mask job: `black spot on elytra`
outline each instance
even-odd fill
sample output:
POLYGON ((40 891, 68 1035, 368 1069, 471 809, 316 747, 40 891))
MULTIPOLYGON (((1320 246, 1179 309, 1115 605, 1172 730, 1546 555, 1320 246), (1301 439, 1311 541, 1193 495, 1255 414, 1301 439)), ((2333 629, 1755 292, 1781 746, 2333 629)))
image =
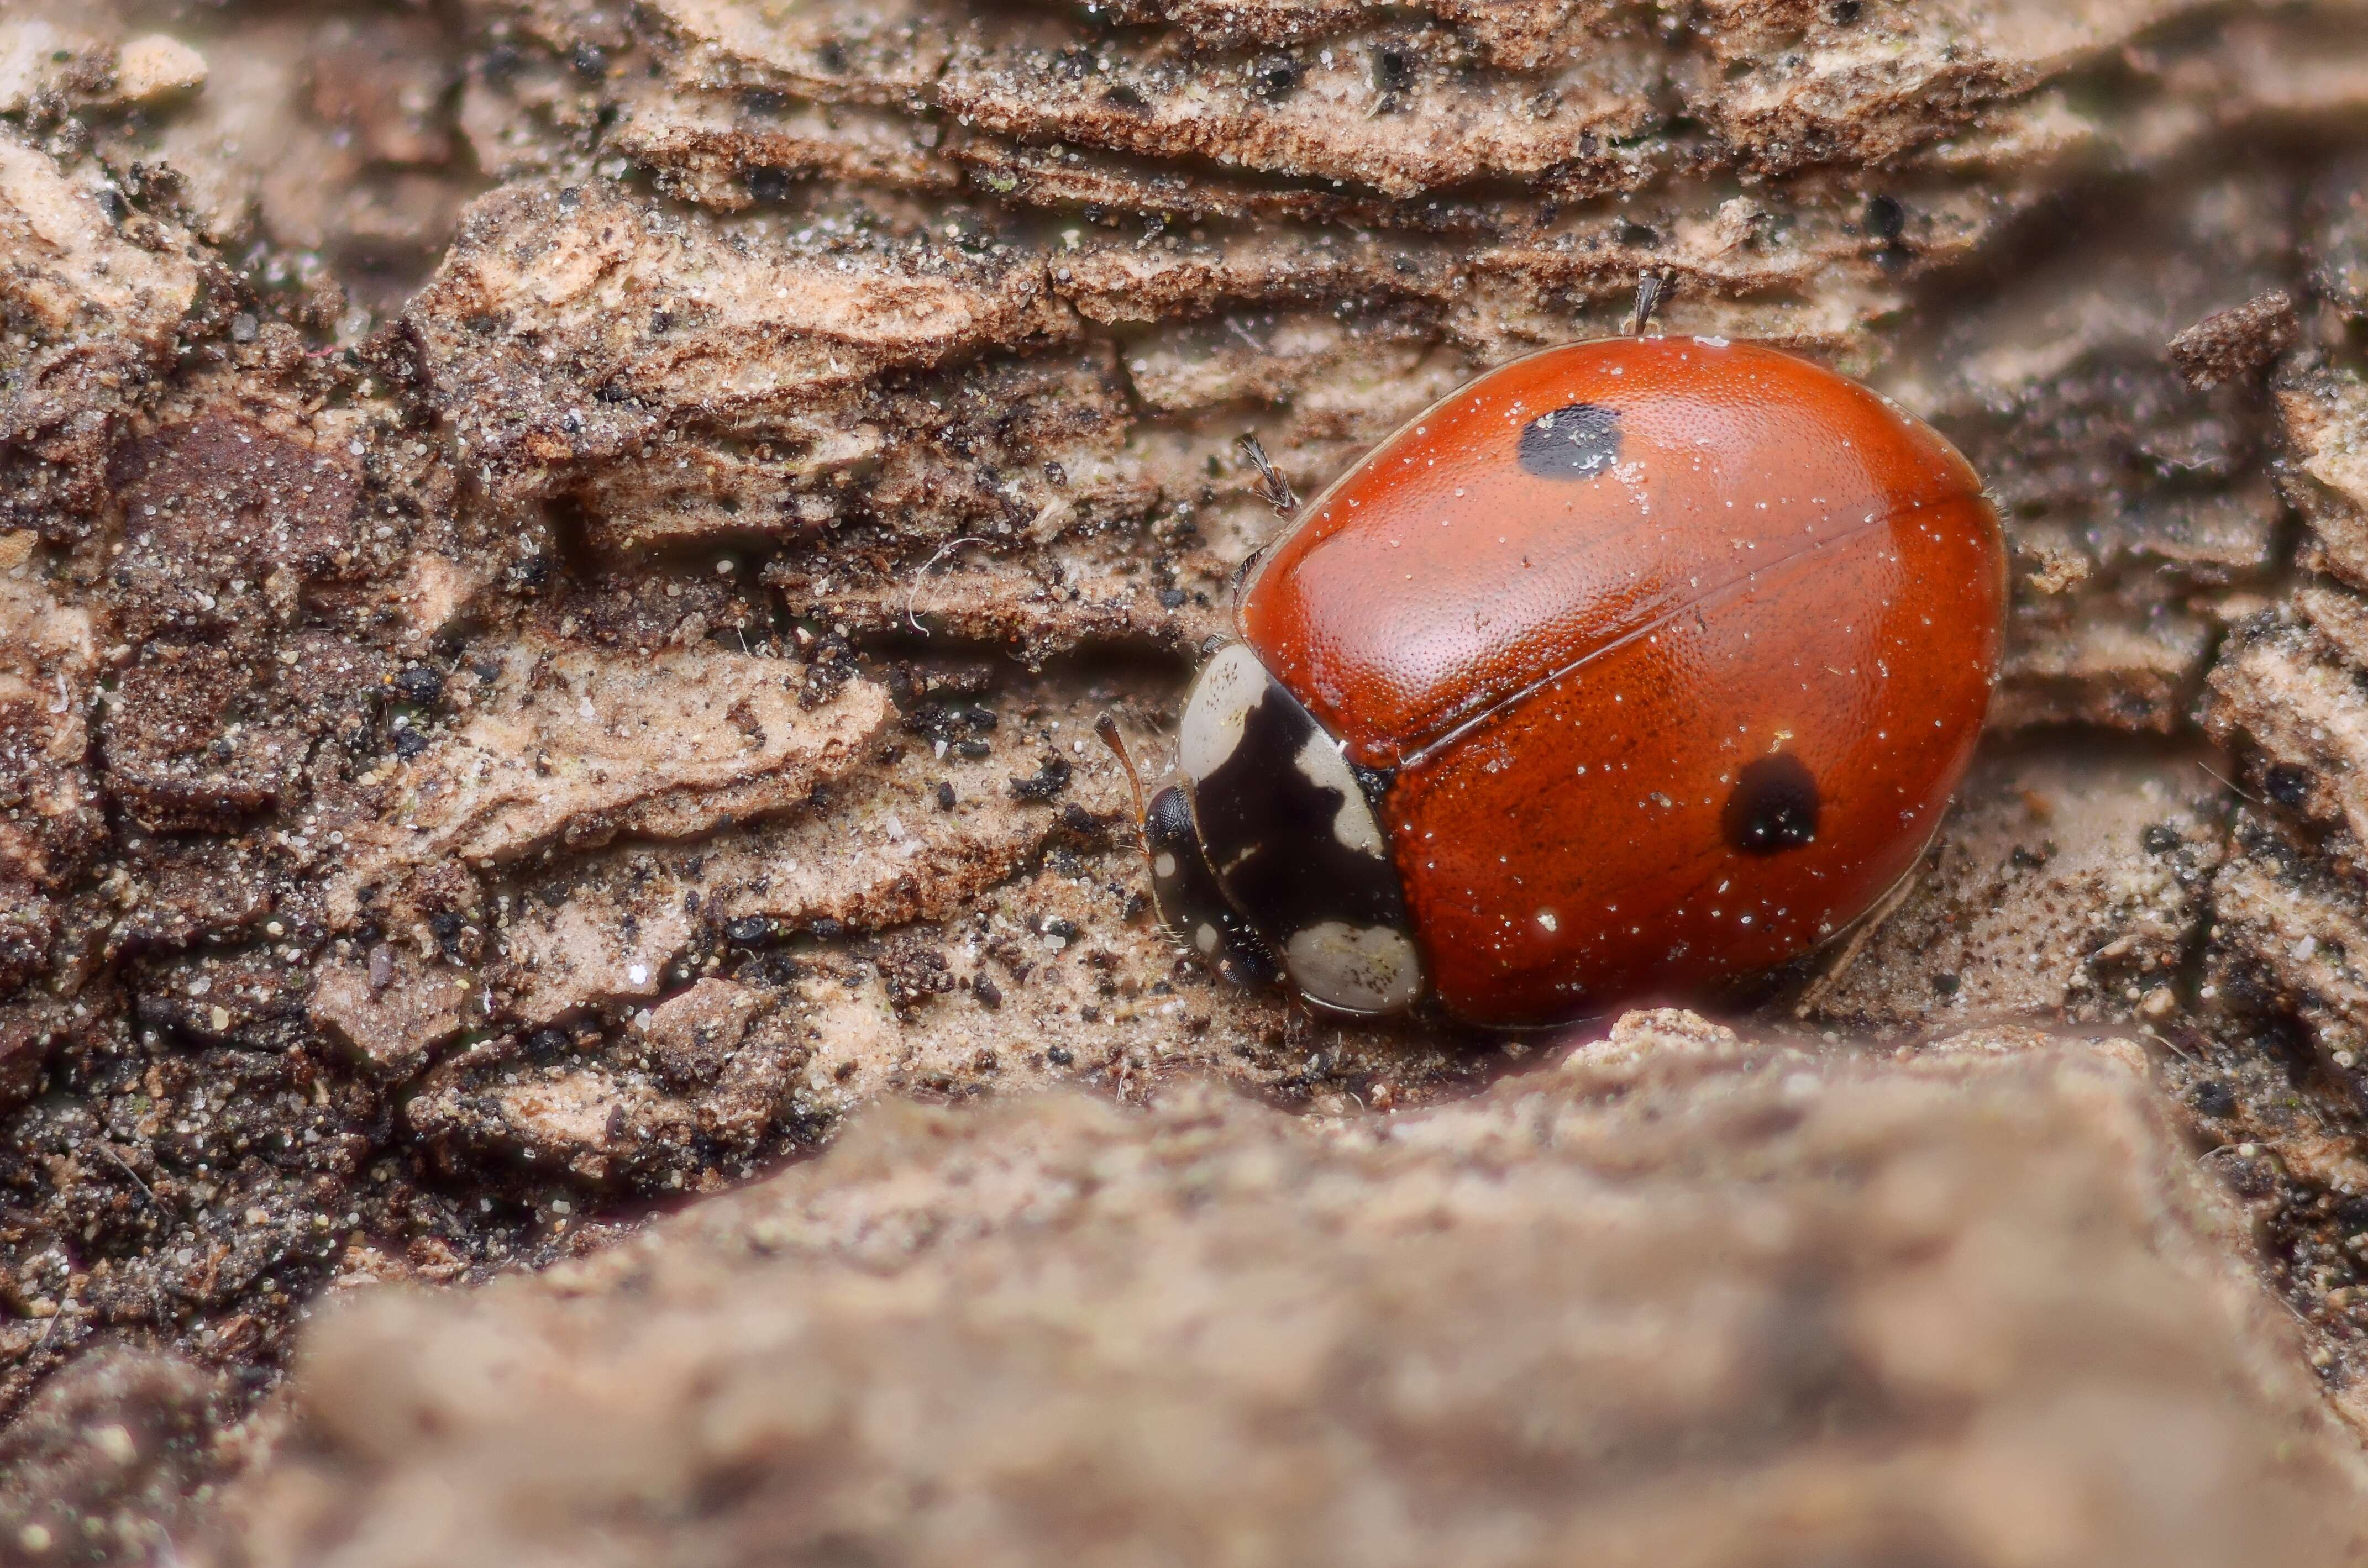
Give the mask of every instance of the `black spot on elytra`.
POLYGON ((1545 414, 1521 428, 1519 449, 1519 464, 1528 473, 1553 479, 1589 479, 1603 472, 1618 460, 1622 443, 1618 411, 1589 403, 1573 403, 1545 414))
POLYGON ((1815 778, 1805 765, 1791 754, 1777 754, 1744 767, 1724 812, 1723 824, 1727 842, 1739 852, 1766 856, 1805 846, 1816 840, 1821 801, 1815 778))

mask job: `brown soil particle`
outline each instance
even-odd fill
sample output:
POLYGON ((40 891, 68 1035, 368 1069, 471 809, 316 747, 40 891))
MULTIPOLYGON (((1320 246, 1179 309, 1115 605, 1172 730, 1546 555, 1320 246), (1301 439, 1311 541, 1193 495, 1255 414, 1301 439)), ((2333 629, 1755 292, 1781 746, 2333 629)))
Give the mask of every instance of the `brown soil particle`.
POLYGON ((2359 0, 1931 2, 1158 0, 955 6, 930 0, 486 0, 259 9, 168 0, 13 0, 0 16, 0 1562, 1179 1560, 2014 1563, 2352 1560, 2368 1396, 2368 14, 2359 0), (1106 713, 1154 787, 1169 776, 1183 679, 1279 517, 1234 443, 1253 435, 1302 496, 1485 368, 1624 324, 1649 275, 1662 330, 1764 339, 1861 375, 1964 446, 2011 535, 2012 625, 1986 752, 1915 877, 1876 919, 1699 1019, 1657 1013, 1547 1040, 1343 1019, 1216 983, 1157 926, 1106 713))
POLYGON ((2293 300, 2283 290, 2273 290, 2238 305, 2214 313, 2174 337, 2169 347, 2173 359, 2191 385, 2202 391, 2262 367, 2293 346, 2301 330, 2293 300))

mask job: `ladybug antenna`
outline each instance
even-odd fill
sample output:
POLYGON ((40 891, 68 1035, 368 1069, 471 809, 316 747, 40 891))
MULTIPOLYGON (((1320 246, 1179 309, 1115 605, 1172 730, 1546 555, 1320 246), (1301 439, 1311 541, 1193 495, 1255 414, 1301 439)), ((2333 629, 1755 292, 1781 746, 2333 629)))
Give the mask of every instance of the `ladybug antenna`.
POLYGON ((1126 749, 1119 728, 1112 715, 1103 710, 1094 722, 1094 733, 1117 758, 1128 780, 1133 797, 1138 824, 1142 824, 1147 815, 1143 789, 1139 775, 1126 749))
POLYGON ((1646 272, 1640 276, 1635 300, 1628 329, 1629 336, 1641 336, 1670 290, 1668 280, 1660 274, 1646 272))
POLYGON ((1287 480, 1275 467, 1255 435, 1246 433, 1236 438, 1236 446, 1245 460, 1257 470, 1260 477, 1264 496, 1278 517, 1287 516, 1296 508, 1298 502, 1287 480))

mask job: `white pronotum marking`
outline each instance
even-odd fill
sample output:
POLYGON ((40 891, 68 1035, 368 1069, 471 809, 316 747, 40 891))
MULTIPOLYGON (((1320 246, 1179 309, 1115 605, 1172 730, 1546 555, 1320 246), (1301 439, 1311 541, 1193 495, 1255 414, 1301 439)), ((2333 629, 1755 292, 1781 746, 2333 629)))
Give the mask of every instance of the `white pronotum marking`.
POLYGON ((1347 848, 1380 858, 1385 852, 1379 825, 1350 769, 1335 744, 1319 730, 1302 748, 1294 762, 1299 772, 1320 789, 1337 790, 1342 799, 1332 826, 1336 839, 1347 848))
POLYGON ((1359 927, 1330 920, 1292 935, 1285 946, 1285 964, 1292 983, 1312 1000, 1347 1011, 1372 1014, 1395 1012, 1410 1006, 1423 992, 1420 959, 1408 936, 1388 926, 1359 927))
POLYGON ((1267 684, 1266 672, 1247 645, 1237 642, 1226 645, 1209 660, 1193 685, 1179 727, 1178 767, 1196 787, 1224 764, 1240 744, 1248 712, 1263 696, 1267 684))
POLYGON ((1161 851, 1156 857, 1154 863, 1155 875, 1164 880, 1174 878, 1178 869, 1178 862, 1173 853, 1168 851, 1161 851))

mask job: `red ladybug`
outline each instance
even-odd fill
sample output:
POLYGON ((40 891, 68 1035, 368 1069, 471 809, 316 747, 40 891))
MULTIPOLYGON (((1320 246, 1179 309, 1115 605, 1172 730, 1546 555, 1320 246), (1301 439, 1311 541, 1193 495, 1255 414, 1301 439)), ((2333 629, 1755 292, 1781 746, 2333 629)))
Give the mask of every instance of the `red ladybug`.
POLYGON ((1484 376, 1407 424, 1307 506, 1241 587, 1235 640, 1207 658, 1187 699, 1178 742, 1181 785, 1158 793, 1144 822, 1160 915, 1184 942, 1236 979, 1283 977, 1314 1004, 1349 1014, 1390 1014, 1428 997, 1477 1025, 1535 1025, 1587 1015, 1645 992, 1700 991, 1809 952, 1861 916, 1912 869, 1970 759, 1998 665, 2008 580, 1998 520, 1975 472, 1944 437, 1867 389, 1785 354, 1715 337, 1596 340, 1534 355, 1484 376))

